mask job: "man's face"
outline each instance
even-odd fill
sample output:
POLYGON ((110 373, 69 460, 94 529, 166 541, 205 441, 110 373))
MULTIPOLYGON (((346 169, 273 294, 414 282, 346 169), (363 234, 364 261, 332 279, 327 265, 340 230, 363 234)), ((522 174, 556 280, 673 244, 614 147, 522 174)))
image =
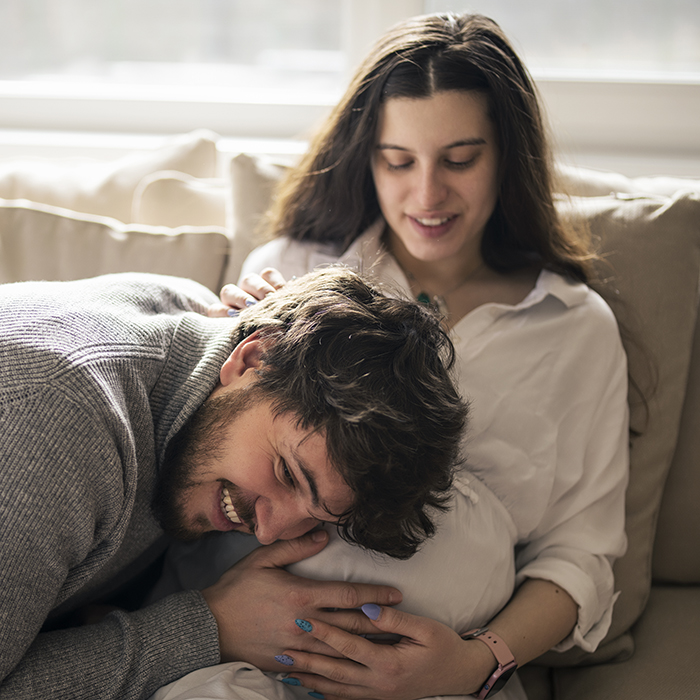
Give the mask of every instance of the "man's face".
POLYGON ((297 537, 312 529, 321 521, 336 522, 336 517, 352 504, 353 492, 329 462, 324 434, 297 428, 295 416, 288 414, 275 415, 269 402, 256 398, 251 400, 245 386, 254 383, 254 375, 245 372, 245 379, 230 381, 218 388, 195 414, 170 462, 164 466, 153 507, 165 530, 181 539, 194 539, 209 531, 238 531, 254 534, 262 544, 297 537))

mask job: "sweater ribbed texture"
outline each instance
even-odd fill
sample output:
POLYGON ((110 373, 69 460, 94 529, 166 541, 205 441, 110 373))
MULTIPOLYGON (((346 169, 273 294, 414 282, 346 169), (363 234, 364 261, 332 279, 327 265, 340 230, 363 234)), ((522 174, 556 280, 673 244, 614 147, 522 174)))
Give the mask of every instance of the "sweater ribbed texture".
POLYGON ((218 635, 215 621, 199 592, 178 593, 135 613, 113 613, 98 625, 39 633, 45 620, 100 598, 136 573, 161 551, 162 533, 149 508, 158 468, 168 441, 215 387, 220 367, 231 349, 229 320, 205 318, 198 313, 216 298, 195 282, 153 275, 128 274, 74 282, 28 283, 0 286, 0 602, 0 698, 109 698, 132 699, 148 697, 155 689, 195 669, 219 662, 218 635))

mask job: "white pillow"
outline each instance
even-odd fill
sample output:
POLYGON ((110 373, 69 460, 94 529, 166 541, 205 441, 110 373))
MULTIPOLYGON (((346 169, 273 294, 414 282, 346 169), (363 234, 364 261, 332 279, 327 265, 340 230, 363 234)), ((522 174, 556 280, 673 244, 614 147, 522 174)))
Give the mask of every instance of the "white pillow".
POLYGON ((263 241, 258 235, 260 222, 272 202, 273 190, 294 160, 286 161, 265 156, 253 156, 246 154, 240 154, 232 158, 230 166, 231 198, 230 208, 233 237, 232 249, 229 264, 224 276, 224 283, 237 283, 243 262, 249 253, 263 241))
POLYGON ((199 228, 191 227, 170 228, 127 225, 113 219, 82 214, 47 205, 32 203, 25 200, 11 201, 0 199, 0 283, 28 280, 70 280, 117 272, 150 272, 192 278, 217 293, 220 288, 229 248, 229 240, 225 229, 214 227, 199 228))
POLYGON ((700 192, 700 180, 686 178, 662 176, 630 178, 618 173, 582 168, 558 163, 555 167, 555 191, 566 195, 586 197, 606 196, 612 193, 620 193, 654 195, 672 197, 677 191, 691 191, 700 192))
POLYGON ((143 178, 135 189, 130 222, 141 224, 172 227, 183 226, 211 226, 226 227, 229 189, 228 180, 221 178, 197 178, 187 174, 175 171, 158 171, 143 178))
POLYGON ((17 158, 0 161, 0 199, 24 199, 89 214, 112 217, 124 222, 130 222, 135 190, 144 177, 154 172, 166 170, 175 170, 200 178, 216 177, 217 161, 216 135, 206 131, 198 131, 176 137, 158 150, 136 152, 112 161, 98 161, 83 159, 17 158))

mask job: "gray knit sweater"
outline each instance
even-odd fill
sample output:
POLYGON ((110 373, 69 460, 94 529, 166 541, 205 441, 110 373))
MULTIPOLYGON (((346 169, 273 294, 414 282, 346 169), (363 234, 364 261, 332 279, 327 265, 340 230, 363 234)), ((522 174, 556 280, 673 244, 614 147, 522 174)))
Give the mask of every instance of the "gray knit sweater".
POLYGON ((155 558, 162 548, 163 534, 151 515, 149 505, 157 470, 169 440, 214 388, 221 365, 231 350, 230 319, 208 319, 198 313, 216 297, 195 282, 160 276, 128 274, 75 282, 25 283, 0 286, 0 698, 142 698, 189 671, 219 662, 217 626, 199 592, 178 593, 136 613, 113 613, 96 625, 39 633, 44 621, 102 596, 155 558))

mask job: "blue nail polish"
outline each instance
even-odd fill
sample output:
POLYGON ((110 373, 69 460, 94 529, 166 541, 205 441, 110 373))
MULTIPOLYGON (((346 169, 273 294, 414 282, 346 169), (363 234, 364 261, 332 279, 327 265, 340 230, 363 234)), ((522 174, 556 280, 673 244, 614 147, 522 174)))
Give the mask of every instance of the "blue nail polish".
POLYGON ((256 304, 257 304, 257 300, 247 299, 245 302, 246 307, 250 307, 256 304))
POLYGON ((297 680, 299 679, 288 677, 290 678, 286 678, 282 679, 282 682, 288 685, 293 686, 301 686, 301 681, 297 680))
POLYGON ((380 617, 381 609, 379 605, 373 604, 365 604, 360 607, 365 615, 372 620, 376 620, 380 617))
POLYGON ((306 632, 310 632, 313 630, 313 626, 308 621, 301 619, 297 619, 296 618, 295 623, 298 627, 306 632))
POLYGON ((284 665, 288 666, 292 666, 294 663, 294 659, 289 656, 285 654, 277 655, 274 657, 276 661, 284 665))
POLYGON ((231 308, 227 311, 227 315, 230 317, 236 317, 240 314, 240 310, 231 308))
POLYGON ((314 691, 311 691, 307 694, 310 696, 317 699, 318 700, 325 700, 325 696, 322 694, 314 691))

